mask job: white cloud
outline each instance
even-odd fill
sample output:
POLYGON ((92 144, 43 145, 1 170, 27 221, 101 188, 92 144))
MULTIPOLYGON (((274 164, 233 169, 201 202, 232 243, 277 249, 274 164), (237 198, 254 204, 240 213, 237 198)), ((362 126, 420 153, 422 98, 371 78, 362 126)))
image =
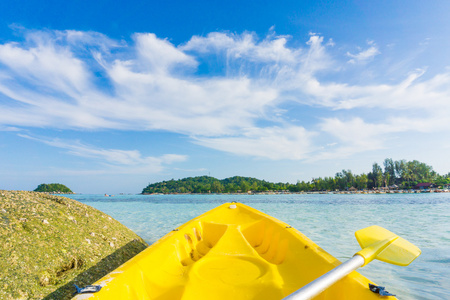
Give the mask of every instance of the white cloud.
POLYGON ((290 49, 285 46, 289 38, 288 36, 275 36, 271 35, 262 41, 258 42, 255 34, 246 32, 240 35, 215 32, 209 34, 205 37, 195 36, 184 45, 179 48, 184 51, 191 51, 199 53, 218 53, 225 52, 228 59, 237 59, 246 60, 254 62, 262 62, 295 63, 297 58, 302 53, 301 49, 290 49))
POLYGON ((285 159, 292 160, 299 160, 307 158, 312 149, 311 138, 314 134, 307 131, 302 127, 291 126, 287 128, 274 127, 264 128, 250 128, 244 129, 241 135, 236 136, 213 138, 198 137, 195 139, 197 144, 219 150, 235 154, 277 160, 285 159))
POLYGON ((17 132, 23 130, 17 127, 1 126, 0 127, 0 131, 11 132, 17 132))
MULTIPOLYGON (((111 39, 103 34, 96 32, 87 32, 72 30, 68 30, 64 31, 54 31, 57 38, 67 42, 71 47, 82 48, 86 50, 93 51, 97 49, 99 51, 106 52, 111 49, 116 48, 125 47, 126 43, 122 41, 118 41, 111 39)), ((81 48, 77 50, 82 50, 81 48)))
POLYGON ((144 33, 134 34, 134 38, 136 46, 136 50, 139 56, 138 60, 139 60, 141 70, 158 74, 168 72, 175 66, 179 68, 182 65, 197 67, 197 63, 195 59, 187 55, 175 47, 168 41, 157 38, 155 34, 150 33, 142 34, 144 33))
POLYGON ((48 145, 54 147, 66 150, 68 154, 81 157, 87 158, 104 163, 108 166, 110 171, 113 170, 117 173, 157 173, 161 171, 165 165, 171 164, 177 162, 181 162, 186 160, 188 156, 173 154, 166 154, 159 157, 153 157, 151 156, 143 157, 141 153, 137 150, 104 149, 84 144, 79 141, 72 141, 57 139, 52 139, 32 136, 24 134, 17 134, 21 137, 48 145))
POLYGON ((370 123, 363 120, 362 118, 356 117, 346 120, 335 118, 331 118, 323 119, 319 126, 321 132, 329 134, 340 142, 331 144, 334 146, 332 150, 324 149, 311 156, 309 160, 313 161, 327 159, 347 158, 357 153, 386 149, 390 147, 389 144, 393 139, 398 140, 400 133, 416 132, 425 133, 432 133, 438 128, 450 128, 450 120, 447 113, 442 113, 435 117, 390 117, 379 123, 370 123))
POLYGON ((394 127, 391 127, 390 124, 375 124, 367 123, 360 118, 356 117, 349 120, 343 121, 337 118, 328 118, 323 120, 319 126, 321 132, 329 134, 337 142, 330 143, 318 150, 308 158, 308 162, 314 162, 322 160, 329 160, 347 158, 355 154, 363 152, 385 149, 386 147, 385 143, 388 138, 390 133, 400 131, 394 127))
POLYGON ((447 110, 449 109, 450 89, 450 73, 439 74, 429 79, 420 81, 418 80, 425 74, 425 70, 417 70, 409 74, 407 78, 399 83, 390 85, 385 84, 366 86, 339 86, 334 91, 337 95, 335 98, 338 101, 333 101, 333 105, 335 109, 351 109, 360 107, 369 108, 376 108, 401 110, 413 110, 420 109, 425 112, 436 111, 436 108, 447 110), (339 95, 342 100, 338 100, 339 95))
MULTIPOLYGON (((181 77, 170 72, 176 67, 183 66, 191 67, 196 65, 196 61, 179 50, 167 41, 158 39, 152 34, 135 35, 136 44, 133 50, 139 54, 127 60, 108 59, 112 54, 95 53, 94 58, 110 81, 115 89, 104 92, 103 86, 93 84, 96 78, 91 70, 92 66, 82 61, 70 52, 69 45, 62 47, 57 46, 52 38, 29 45, 6 44, 0 46, 0 60, 6 68, 0 71, 0 91, 6 98, 0 105, 1 110, 8 113, 7 119, 1 119, 0 123, 24 126, 44 126, 64 128, 104 128, 138 130, 147 130, 158 129, 193 134, 217 135, 227 133, 243 126, 250 126, 278 96, 275 89, 261 85, 245 77, 198 79, 194 77, 181 77), (18 108, 13 105, 18 102, 25 104, 18 108)), ((71 36, 76 34, 70 31, 71 36)))
POLYGON ((48 91, 53 90, 61 90, 68 96, 74 97, 87 88, 91 78, 91 74, 87 72, 83 62, 79 59, 74 57, 70 50, 65 47, 60 47, 55 44, 50 44, 39 41, 36 46, 28 49, 24 49, 15 43, 0 45, 0 63, 9 68, 9 77, 14 76, 14 79, 20 78, 27 81, 28 85, 48 91))
POLYGON ((347 52, 347 56, 351 57, 351 59, 347 62, 354 64, 362 64, 366 63, 374 58, 375 56, 380 54, 380 52, 378 48, 374 42, 369 40, 368 44, 370 47, 364 50, 360 50, 357 54, 353 54, 349 52, 347 52))
POLYGON ((361 118, 356 117, 346 122, 336 118, 326 119, 320 125, 322 130, 336 137, 343 143, 350 144, 361 151, 381 149, 384 146, 380 137, 387 133, 398 130, 387 124, 372 124, 364 122, 361 118))
MULTIPOLYGON (((27 31, 24 42, 11 42, 0 45, 0 128, 43 127, 66 129, 160 130, 180 133, 190 137, 197 143, 206 147, 237 154, 274 159, 302 159, 313 157, 317 148, 312 136, 329 135, 341 142, 332 149, 347 153, 385 148, 385 140, 379 132, 386 134, 409 131, 434 132, 450 127, 450 72, 427 76, 425 69, 415 70, 398 81, 353 84, 346 80, 335 80, 336 66, 347 61, 348 56, 336 57, 328 50, 336 44, 331 38, 324 44, 324 37, 312 33, 304 46, 298 47, 290 46, 291 37, 278 35, 272 31, 262 40, 253 33, 236 34, 220 32, 209 33, 205 37, 195 36, 182 45, 175 45, 150 33, 134 34, 132 44, 113 40, 99 33, 72 31, 27 31), (362 117, 344 119, 338 112, 353 116, 364 110, 375 108, 380 112, 378 123, 369 122, 362 117), (200 65, 209 63, 210 59, 226 69, 212 77, 201 73, 200 65), (305 122, 301 112, 316 109, 316 120, 305 122), (342 132, 351 132, 353 136, 363 132, 367 134, 356 141, 348 139, 342 132)), ((78 149, 62 143, 60 147, 80 156, 99 157, 111 164, 161 164, 170 162, 170 157, 144 158, 139 152, 98 149, 81 144, 78 149)), ((351 58, 347 68, 358 68, 358 63, 366 63, 381 54, 375 42, 369 41, 368 47, 355 54, 347 53, 351 58)), ((57 147, 56 141, 46 141, 57 147)))
MULTIPOLYGON (((265 39, 258 41, 256 34, 246 32, 240 35, 235 34, 214 32, 209 34, 205 37, 195 36, 190 39, 186 44, 179 47, 181 50, 199 54, 205 54, 224 55, 226 60, 226 64, 228 68, 235 68, 238 70, 227 70, 228 74, 234 74, 238 71, 247 75, 251 75, 263 80, 269 78, 272 80, 281 77, 279 81, 290 78, 294 75, 306 73, 310 74, 327 67, 331 64, 331 60, 323 44, 323 37, 312 33, 310 34, 310 38, 305 44, 309 47, 303 48, 288 47, 287 43, 292 37, 272 34, 268 35, 265 39)), ((333 46, 334 44, 331 39, 325 46, 333 46)))

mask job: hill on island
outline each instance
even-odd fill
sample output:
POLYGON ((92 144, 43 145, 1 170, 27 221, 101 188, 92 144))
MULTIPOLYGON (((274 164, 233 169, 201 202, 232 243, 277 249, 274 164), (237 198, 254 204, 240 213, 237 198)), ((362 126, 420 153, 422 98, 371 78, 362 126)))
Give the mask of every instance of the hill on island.
POLYGON ((75 291, 74 284, 82 287, 92 284, 137 254, 148 246, 140 237, 111 217, 89 206, 68 198, 40 193, 33 192, 0 190, 0 299, 56 299, 60 300, 71 299, 75 291))
POLYGON ((282 183, 273 183, 249 177, 236 176, 220 180, 216 178, 208 176, 200 176, 198 177, 190 177, 177 180, 172 179, 172 180, 150 184, 145 188, 143 189, 142 194, 165 193, 232 193, 252 191, 284 190, 286 190, 288 184, 282 183))
POLYGON ((52 193, 63 194, 71 194, 73 193, 67 186, 58 183, 44 184, 45 183, 41 184, 33 191, 38 192, 52 193))
POLYGON ((413 189, 420 185, 425 183, 429 186, 433 186, 437 188, 450 185, 450 172, 444 175, 441 175, 435 172, 432 167, 416 160, 410 161, 403 160, 395 161, 388 158, 383 161, 384 170, 377 162, 372 165, 372 170, 366 173, 358 174, 353 174, 351 170, 343 170, 339 172, 333 177, 324 177, 312 178, 311 181, 297 181, 297 183, 273 183, 249 177, 236 176, 220 180, 209 176, 189 177, 184 179, 164 181, 150 184, 142 190, 142 194, 165 193, 245 193, 249 191, 255 192, 276 191, 302 192, 319 191, 334 191, 338 190, 343 191, 351 189, 361 190, 370 189, 390 188, 397 189, 413 189))

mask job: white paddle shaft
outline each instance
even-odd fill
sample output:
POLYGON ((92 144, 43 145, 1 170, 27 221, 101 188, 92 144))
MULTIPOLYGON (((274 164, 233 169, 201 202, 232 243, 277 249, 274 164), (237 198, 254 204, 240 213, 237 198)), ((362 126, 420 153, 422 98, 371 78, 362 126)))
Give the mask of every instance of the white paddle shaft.
POLYGON ((364 265, 365 259, 361 256, 357 254, 347 261, 313 281, 283 299, 284 300, 304 300, 311 299, 319 294, 339 280, 341 279, 353 271, 364 265))

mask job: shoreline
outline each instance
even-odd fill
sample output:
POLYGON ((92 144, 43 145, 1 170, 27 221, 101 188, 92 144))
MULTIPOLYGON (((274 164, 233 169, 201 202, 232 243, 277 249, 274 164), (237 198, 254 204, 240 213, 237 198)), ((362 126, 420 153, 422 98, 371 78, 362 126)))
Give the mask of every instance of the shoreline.
POLYGON ((446 189, 428 189, 426 190, 372 190, 350 191, 315 191, 301 192, 279 191, 253 192, 251 191, 243 193, 195 193, 142 193, 139 195, 272 195, 295 194, 409 194, 432 193, 449 193, 450 190, 446 189))

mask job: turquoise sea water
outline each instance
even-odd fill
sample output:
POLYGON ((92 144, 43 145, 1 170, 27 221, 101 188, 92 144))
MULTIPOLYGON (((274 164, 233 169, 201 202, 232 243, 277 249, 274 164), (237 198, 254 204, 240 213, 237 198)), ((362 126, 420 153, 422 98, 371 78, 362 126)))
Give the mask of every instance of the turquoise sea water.
POLYGON ((297 195, 123 195, 111 197, 100 195, 71 195, 70 197, 105 212, 135 232, 150 244, 175 228, 195 217, 223 203, 234 201, 244 203, 285 222, 299 230, 328 252, 342 261, 348 260, 360 248, 354 236, 355 231, 371 225, 377 225, 387 228, 410 241, 422 250, 422 254, 408 267, 393 266, 383 262, 375 261, 358 271, 396 295, 398 299, 450 299, 450 193, 432 193, 427 194, 336 195, 332 194, 321 195, 317 194, 297 195))

